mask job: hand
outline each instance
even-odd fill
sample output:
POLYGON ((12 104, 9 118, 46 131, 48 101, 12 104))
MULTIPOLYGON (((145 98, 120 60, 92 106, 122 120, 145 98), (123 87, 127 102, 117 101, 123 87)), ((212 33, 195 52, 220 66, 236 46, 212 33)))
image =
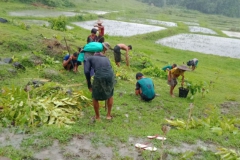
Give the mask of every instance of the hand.
POLYGON ((89 91, 92 92, 92 88, 89 88, 89 91))
POLYGON ((184 83, 183 81, 181 84, 182 88, 184 84, 184 83))

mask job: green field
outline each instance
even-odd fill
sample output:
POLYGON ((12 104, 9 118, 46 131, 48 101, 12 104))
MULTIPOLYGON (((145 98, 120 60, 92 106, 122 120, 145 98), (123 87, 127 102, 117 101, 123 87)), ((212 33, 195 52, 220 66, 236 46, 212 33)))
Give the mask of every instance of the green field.
MULTIPOLYGON (((127 21, 138 19, 153 19, 165 21, 176 22, 179 27, 172 27, 162 31, 128 37, 117 37, 109 36, 105 39, 114 47, 117 43, 132 44, 133 50, 130 54, 130 67, 126 67, 124 60, 119 68, 112 66, 119 75, 114 92, 113 120, 109 121, 105 119, 106 113, 103 106, 100 111, 102 121, 94 123, 90 120, 94 113, 92 105, 86 105, 81 108, 82 114, 69 128, 44 124, 32 127, 26 125, 14 126, 4 120, 0 109, 0 136, 4 137, 0 146, 0 157, 8 157, 14 160, 23 159, 37 159, 36 154, 44 150, 54 150, 53 144, 58 141, 57 147, 61 153, 62 159, 105 159, 98 150, 103 147, 108 148, 107 153, 111 151, 112 159, 120 160, 141 159, 159 159, 163 154, 163 159, 221 159, 216 153, 218 147, 240 151, 239 111, 240 103, 240 88, 239 83, 240 71, 238 67, 240 60, 236 59, 180 50, 162 46, 154 43, 158 39, 184 33, 189 33, 188 26, 180 21, 197 22, 203 27, 211 28, 221 36, 227 37, 220 31, 238 27, 240 23, 239 19, 230 18, 222 16, 201 14, 199 12, 176 8, 157 8, 132 0, 124 0, 120 1, 108 0, 103 2, 82 0, 75 1, 76 7, 72 8, 53 8, 59 11, 72 11, 91 10, 95 9, 105 11, 118 11, 120 12, 103 15, 99 18, 114 19, 123 18, 127 21), (185 79, 195 84, 206 83, 205 88, 210 91, 206 94, 198 93, 190 100, 191 94, 186 98, 178 98, 178 85, 174 91, 175 99, 170 96, 166 77, 154 76, 156 70, 150 71, 145 76, 153 79, 158 96, 150 103, 142 102, 135 94, 135 73, 143 71, 145 61, 160 70, 164 65, 175 63, 180 65, 195 57, 199 59, 199 64, 195 71, 185 73, 185 79), (164 142, 164 150, 162 146, 162 142, 157 140, 147 140, 147 136, 156 134, 163 135, 162 126, 168 124, 165 119, 178 120, 183 120, 187 123, 189 115, 189 106, 192 102, 194 106, 191 117, 199 120, 195 126, 190 119, 188 126, 179 129, 171 125, 171 129, 168 133, 164 142), (65 147, 77 136, 79 141, 83 139, 91 142, 93 153, 82 157, 67 151, 65 147), (137 157, 133 155, 135 143, 143 143, 150 142, 159 149, 157 152, 139 151, 137 157), (17 135, 24 138, 19 142, 12 142, 17 135), (119 152, 124 148, 130 151, 119 152)), ((14 57, 14 61, 21 62, 27 70, 17 70, 13 73, 8 70, 15 68, 11 65, 0 65, 0 87, 5 89, 19 87, 23 89, 27 83, 33 79, 50 79, 54 85, 59 85, 66 89, 70 88, 75 91, 84 91, 84 95, 90 98, 83 71, 83 66, 79 67, 79 73, 68 72, 63 69, 61 64, 63 56, 67 53, 64 37, 66 38, 72 53, 77 51, 77 47, 84 46, 90 31, 75 26, 74 30, 58 31, 45 27, 33 25, 29 28, 20 20, 29 19, 49 20, 49 18, 21 17, 12 17, 8 15, 8 11, 25 10, 41 10, 45 8, 20 3, 4 2, 0 1, 0 17, 8 19, 9 23, 0 23, 0 58, 14 57), (41 60, 43 65, 36 65, 35 60, 41 60), (59 46, 54 42, 58 42, 59 46)), ((66 18, 67 25, 74 21, 97 20, 99 16, 85 13, 85 15, 66 18)), ((114 65, 113 51, 108 51, 107 55, 114 65)), ((228 151, 224 154, 235 158, 240 156, 228 151)), ((0 106, 4 104, 1 100, 7 97, 0 97, 0 106)), ((27 99, 27 94, 23 92, 22 96, 27 99)), ((53 156, 48 159, 58 159, 53 156)))

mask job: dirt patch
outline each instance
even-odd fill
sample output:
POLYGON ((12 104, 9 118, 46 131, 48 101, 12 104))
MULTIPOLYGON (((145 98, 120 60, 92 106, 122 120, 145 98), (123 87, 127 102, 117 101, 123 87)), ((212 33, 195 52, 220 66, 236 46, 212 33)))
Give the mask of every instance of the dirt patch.
POLYGON ((229 102, 225 102, 222 104, 221 105, 221 112, 222 114, 226 114, 240 116, 240 112, 239 107, 240 109, 240 104, 239 102, 231 101, 229 102))
POLYGON ((168 147, 170 152, 179 153, 184 153, 188 151, 197 152, 198 152, 198 149, 200 149, 204 151, 209 151, 216 152, 217 150, 217 146, 213 144, 203 142, 203 141, 198 140, 196 144, 181 143, 179 146, 173 147, 174 146, 168 147))
POLYGON ((64 158, 62 154, 60 153, 62 152, 59 144, 58 141, 54 141, 53 145, 52 146, 47 148, 48 149, 45 149, 40 152, 35 154, 34 157, 35 158, 39 160, 52 159, 60 160, 64 160, 64 158))
MULTIPOLYGON (((59 41, 55 39, 44 39, 43 42, 44 45, 45 43, 47 53, 52 56, 61 55, 63 52, 63 50, 67 51, 67 49, 66 45, 63 44, 59 41)), ((71 53, 71 48, 69 45, 68 48, 70 51, 71 53)))
POLYGON ((31 4, 34 6, 48 9, 53 9, 55 7, 51 7, 38 2, 34 3, 31 4))
POLYGON ((22 141, 24 137, 25 138, 28 136, 25 134, 15 134, 14 131, 9 131, 11 130, 4 129, 0 135, 0 147, 10 146, 14 146, 15 148, 19 149, 22 141))

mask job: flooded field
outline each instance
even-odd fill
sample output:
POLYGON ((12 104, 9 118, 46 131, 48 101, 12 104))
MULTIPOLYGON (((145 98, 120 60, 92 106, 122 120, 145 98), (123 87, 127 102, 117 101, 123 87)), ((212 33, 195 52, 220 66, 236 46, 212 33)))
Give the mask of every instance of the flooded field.
POLYGON ((10 17, 11 16, 26 17, 24 16, 29 17, 57 17, 63 15, 67 17, 71 17, 79 14, 81 13, 71 12, 56 11, 50 10, 25 10, 23 11, 17 11, 9 12, 10 17))
POLYGON ((168 27, 177 27, 177 24, 173 22, 163 21, 156 20, 150 19, 146 19, 147 22, 151 24, 158 25, 162 25, 168 27))
POLYGON ((83 12, 86 12, 99 15, 102 15, 114 12, 119 12, 117 11, 104 11, 90 10, 83 10, 83 12))
POLYGON ((179 21, 187 25, 192 26, 199 26, 199 23, 193 22, 185 22, 179 21))
POLYGON ((235 58, 240 58, 240 40, 236 39, 219 37, 209 36, 205 35, 191 34, 180 34, 178 35, 161 39, 155 42, 157 43, 166 46, 183 50, 186 50, 208 54, 230 57, 235 58))
POLYGON ((223 33, 230 37, 233 37, 240 38, 240 32, 224 31, 222 31, 223 33))
MULTIPOLYGON (((111 20, 103 20, 103 24, 105 27, 105 33, 111 36, 131 36, 141 34, 150 33, 148 32, 158 31, 166 29, 167 28, 156 26, 148 25, 133 23, 119 21, 111 20)), ((78 22, 73 22, 73 24, 86 29, 91 30, 96 23, 96 20, 92 21, 78 22)))
POLYGON ((196 26, 189 26, 189 28, 190 32, 197 33, 213 34, 218 34, 216 32, 210 29, 202 27, 196 26))

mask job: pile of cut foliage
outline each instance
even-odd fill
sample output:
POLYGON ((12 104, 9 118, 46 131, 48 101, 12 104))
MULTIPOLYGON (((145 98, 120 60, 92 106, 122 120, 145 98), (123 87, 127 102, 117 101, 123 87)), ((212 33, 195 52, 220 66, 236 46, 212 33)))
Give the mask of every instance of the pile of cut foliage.
POLYGON ((65 89, 64 87, 58 84, 51 82, 49 82, 37 88, 32 89, 27 92, 22 88, 18 87, 6 88, 2 88, 0 99, 0 107, 1 105, 0 113, 1 124, 6 127, 10 125, 21 126, 36 127, 44 125, 55 125, 61 127, 65 127, 70 125, 68 124, 72 124, 80 118, 81 114, 81 108, 90 105, 90 100, 85 96, 84 92, 80 91, 73 91, 65 89))

